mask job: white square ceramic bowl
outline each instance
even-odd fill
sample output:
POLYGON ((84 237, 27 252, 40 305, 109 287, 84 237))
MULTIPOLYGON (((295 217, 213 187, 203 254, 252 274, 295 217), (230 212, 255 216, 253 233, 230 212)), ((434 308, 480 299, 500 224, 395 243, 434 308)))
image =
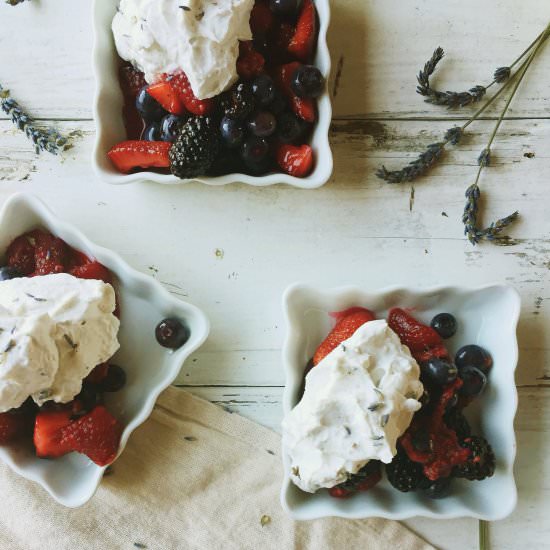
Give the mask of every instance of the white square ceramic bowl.
MULTIPOLYGON (((112 184, 122 184, 145 180, 166 184, 175 184, 197 181, 210 185, 224 185, 229 183, 240 182, 255 186, 265 186, 282 183, 296 187, 310 189, 317 188, 325 184, 331 176, 333 165, 333 160, 328 136, 332 113, 328 89, 318 100, 318 118, 311 141, 316 161, 314 171, 303 179, 280 173, 272 173, 268 175, 257 177, 244 174, 230 174, 217 177, 199 177, 192 179, 180 179, 175 176, 146 171, 125 175, 118 172, 107 157, 107 153, 112 146, 126 138, 122 117, 122 95, 118 79, 118 58, 111 30, 111 23, 118 5, 118 0, 94 0, 93 9, 94 42, 93 65, 96 81, 96 92, 94 102, 94 115, 97 131, 92 162, 95 170, 101 179, 112 184)), ((317 51, 315 62, 328 82, 331 62, 326 38, 330 17, 329 0, 315 0, 320 22, 317 51)))
POLYGON ((289 458, 283 447, 283 456, 285 475, 281 495, 282 506, 294 519, 307 520, 329 516, 335 516, 352 519, 375 517, 402 519, 418 516, 446 519, 461 517, 472 517, 487 520, 499 520, 510 514, 516 505, 517 495, 513 473, 516 445, 513 424, 517 403, 517 394, 514 378, 518 355, 516 330, 520 309, 519 295, 511 286, 494 285, 477 288, 442 287, 423 289, 392 288, 370 291, 352 287, 339 288, 325 291, 298 284, 288 288, 284 295, 284 307, 287 323, 287 335, 283 350, 283 361, 286 377, 283 405, 285 415, 299 402, 305 367, 318 345, 328 333, 333 325, 329 313, 344 310, 353 306, 363 306, 376 312, 379 318, 385 318, 389 309, 396 306, 413 309, 417 318, 427 324, 437 312, 452 312, 460 323, 456 336, 445 341, 453 355, 462 344, 479 343, 492 354, 494 361, 489 384, 481 399, 466 409, 466 415, 472 423, 474 433, 484 434, 493 446, 497 459, 495 475, 481 482, 455 481, 453 495, 443 500, 432 500, 415 493, 401 493, 394 489, 385 478, 375 488, 347 499, 331 498, 326 491, 310 494, 303 492, 289 481, 289 458))
MULTIPOLYGON (((117 254, 94 244, 75 228, 59 219, 35 196, 17 193, 6 202, 0 213, 0 250, 2 255, 14 238, 36 227, 42 227, 64 240, 71 246, 98 260, 112 271, 116 278, 115 286, 121 310, 121 324, 119 333, 120 349, 114 357, 114 362, 124 367, 127 374, 127 383, 121 391, 107 396, 107 407, 124 425, 119 452, 119 456, 133 431, 148 418, 160 393, 174 381, 185 359, 203 343, 209 333, 209 323, 205 315, 197 308, 171 296, 157 281, 131 268, 117 254), (192 334, 186 344, 174 352, 160 346, 156 341, 154 333, 157 322, 170 315, 185 320, 192 334)), ((37 482, 60 503, 69 507, 81 506, 91 498, 99 485, 105 469, 96 465, 83 455, 72 453, 52 461, 36 458, 31 445, 17 444, 0 447, 0 459, 23 477, 37 482)))

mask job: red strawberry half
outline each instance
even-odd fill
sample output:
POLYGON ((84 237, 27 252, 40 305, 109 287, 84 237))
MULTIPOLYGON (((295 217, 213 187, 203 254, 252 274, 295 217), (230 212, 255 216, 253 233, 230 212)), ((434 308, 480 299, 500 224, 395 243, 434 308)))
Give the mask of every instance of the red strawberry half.
POLYGON ((319 346, 316 351, 313 358, 313 364, 316 365, 342 342, 352 336, 359 327, 366 323, 375 319, 375 315, 368 309, 358 308, 350 314, 340 319, 336 324, 332 330, 319 346))
POLYGON ((280 144, 276 150, 276 159, 279 166, 282 170, 292 176, 299 177, 305 177, 312 171, 313 165, 313 153, 312 148, 308 145, 296 146, 288 144, 280 144))
POLYGON ((7 264, 11 267, 15 269, 21 274, 27 276, 34 272, 35 266, 34 245, 29 236, 26 234, 18 237, 9 245, 7 252, 7 264))
POLYGON ((60 273, 64 272, 69 250, 65 242, 49 233, 39 230, 32 233, 35 243, 35 270, 33 275, 45 275, 55 273, 60 273))
POLYGON ((169 82, 162 81, 151 85, 147 89, 147 91, 164 109, 173 114, 178 115, 185 113, 185 108, 177 91, 171 86, 169 82))
POLYGON ((182 72, 167 77, 166 80, 178 95, 186 110, 196 115, 205 115, 210 113, 214 110, 216 103, 214 99, 210 98, 201 100, 196 97, 193 92, 187 76, 182 72))
POLYGON ((310 61, 314 50, 317 36, 317 23, 315 7, 312 0, 303 0, 300 14, 296 26, 295 32, 288 46, 288 51, 298 59, 306 63, 310 61))
POLYGON ((112 276, 109 270, 99 262, 95 261, 91 261, 83 265, 77 266, 71 269, 70 272, 73 276, 83 279, 91 279, 100 280, 106 283, 112 284, 112 276))
POLYGON ((168 168, 170 164, 168 153, 172 143, 166 142, 132 140, 122 142, 114 146, 107 154, 117 169, 123 173, 127 173, 136 168, 168 168))
POLYGON ((314 122, 316 118, 315 103, 311 98, 300 98, 293 92, 290 85, 292 77, 297 68, 299 68, 301 64, 297 62, 292 62, 275 68, 273 76, 277 85, 289 101, 292 109, 297 116, 308 122, 314 122))
POLYGON ((71 452, 71 446, 66 442, 62 441, 62 436, 61 429, 70 424, 72 411, 68 409, 66 410, 52 410, 39 412, 36 416, 34 434, 34 443, 36 450, 36 455, 43 458, 50 457, 55 458, 71 452))

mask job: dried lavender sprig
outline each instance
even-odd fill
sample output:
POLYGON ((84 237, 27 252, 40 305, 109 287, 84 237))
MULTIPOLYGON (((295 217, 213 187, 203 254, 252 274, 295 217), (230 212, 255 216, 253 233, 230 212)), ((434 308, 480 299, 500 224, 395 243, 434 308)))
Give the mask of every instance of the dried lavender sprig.
POLYGON ((55 155, 64 150, 70 147, 67 139, 54 129, 48 129, 38 128, 33 118, 26 114, 19 104, 10 96, 9 90, 4 89, 0 84, 0 109, 9 116, 14 124, 34 143, 36 154, 43 150, 55 155))
POLYGON ((463 107, 480 101, 485 95, 488 89, 495 84, 499 83, 503 83, 510 78, 513 68, 535 45, 544 33, 543 31, 510 66, 500 67, 495 70, 492 81, 486 85, 477 85, 464 92, 456 92, 450 91, 442 92, 431 87, 429 79, 431 75, 435 72, 437 66, 444 56, 444 50, 440 47, 436 48, 430 59, 426 63, 423 70, 420 71, 417 77, 418 82, 417 93, 426 97, 425 101, 429 103, 448 107, 449 109, 463 107))

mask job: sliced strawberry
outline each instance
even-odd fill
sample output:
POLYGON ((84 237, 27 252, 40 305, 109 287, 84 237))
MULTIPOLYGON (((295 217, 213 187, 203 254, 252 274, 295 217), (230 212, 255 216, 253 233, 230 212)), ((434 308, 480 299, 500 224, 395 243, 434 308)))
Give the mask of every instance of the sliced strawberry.
POLYGON ((100 263, 96 261, 92 261, 83 265, 74 267, 69 272, 74 276, 83 279, 91 279, 100 280, 106 283, 112 284, 112 275, 108 269, 100 263))
POLYGON ((240 42, 240 54, 236 66, 238 75, 245 79, 251 79, 258 75, 263 71, 265 64, 265 60, 263 56, 255 50, 251 41, 244 42, 240 42))
POLYGON ((313 364, 316 365, 340 344, 345 340, 351 337, 359 327, 366 323, 375 319, 375 315, 369 310, 362 308, 358 308, 354 312, 347 316, 340 319, 336 324, 332 330, 319 346, 316 351, 313 358, 313 364))
POLYGON ((44 231, 38 230, 31 233, 35 243, 35 270, 32 275, 43 275, 61 273, 65 271, 65 266, 68 256, 69 249, 64 241, 44 231))
POLYGON ((301 118, 308 122, 314 122, 316 118, 315 101, 310 98, 300 98, 293 92, 290 85, 292 77, 297 68, 301 66, 299 62, 292 62, 275 68, 273 76, 277 85, 289 101, 293 111, 301 118))
POLYGON ((35 268, 34 243, 29 237, 27 233, 18 237, 10 244, 7 250, 7 265, 15 269, 21 274, 27 276, 34 272, 35 268))
POLYGON ((118 420, 111 415, 104 406, 98 405, 90 412, 61 429, 61 442, 72 450, 86 455, 95 463, 100 466, 106 466, 114 460, 118 451, 122 431, 122 427, 118 420))
POLYGON ((276 159, 279 166, 282 170, 292 176, 299 177, 306 177, 312 171, 313 165, 313 153, 312 148, 308 145, 296 146, 289 144, 280 144, 276 150, 276 159))
POLYGON ((158 168, 168 168, 170 164, 168 153, 171 146, 170 142, 160 142, 133 140, 130 140, 119 143, 110 149, 108 155, 115 166, 120 172, 127 173, 136 168, 149 168, 153 167, 158 168))
POLYGON ((393 331, 398 335, 402 343, 408 347, 412 354, 418 362, 424 362, 433 357, 446 358, 448 354, 438 333, 432 328, 421 323, 404 310, 400 308, 392 308, 388 315, 388 324, 393 331))
POLYGON ((62 440, 62 429, 70 424, 72 411, 69 409, 64 410, 52 410, 40 412, 36 415, 34 433, 34 442, 37 456, 44 458, 47 457, 59 457, 72 451, 70 444, 62 440))
POLYGON ((348 498, 354 494, 353 491, 350 491, 340 486, 331 487, 328 491, 331 497, 336 498, 345 499, 343 498, 348 498))
POLYGON ((251 12, 250 19, 250 28, 254 36, 267 34, 272 27, 275 20, 273 13, 269 7, 267 0, 256 0, 251 12))
POLYGON ((214 109, 216 105, 216 101, 212 98, 205 99, 201 100, 196 97, 193 92, 187 76, 182 71, 176 74, 168 77, 166 79, 178 95, 186 110, 196 115, 205 115, 211 113, 214 109))
POLYGON ((147 92, 166 110, 171 113, 177 115, 185 114, 185 108, 181 100, 180 96, 170 84, 170 82, 162 81, 151 85, 147 88, 147 92))
POLYGON ((303 0, 301 9, 296 26, 295 33, 288 46, 288 51, 298 59, 304 62, 310 62, 314 49, 317 36, 317 23, 315 7, 312 0, 303 0))

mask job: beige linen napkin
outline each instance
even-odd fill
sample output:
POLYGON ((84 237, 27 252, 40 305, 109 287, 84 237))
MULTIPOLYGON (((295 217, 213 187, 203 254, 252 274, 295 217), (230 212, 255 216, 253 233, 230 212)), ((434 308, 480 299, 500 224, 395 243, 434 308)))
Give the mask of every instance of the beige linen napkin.
POLYGON ((433 548, 396 522, 378 519, 359 521, 328 519, 294 523, 281 509, 279 499, 282 471, 280 456, 280 437, 271 431, 176 388, 168 388, 159 399, 151 418, 133 434, 126 449, 91 501, 81 508, 73 510, 58 505, 37 485, 19 477, 3 465, 0 470, 0 548, 12 550, 46 550, 50 549, 103 550, 130 549, 169 550, 175 549, 226 550, 287 550, 352 550, 361 548, 367 550, 429 550, 433 548))

